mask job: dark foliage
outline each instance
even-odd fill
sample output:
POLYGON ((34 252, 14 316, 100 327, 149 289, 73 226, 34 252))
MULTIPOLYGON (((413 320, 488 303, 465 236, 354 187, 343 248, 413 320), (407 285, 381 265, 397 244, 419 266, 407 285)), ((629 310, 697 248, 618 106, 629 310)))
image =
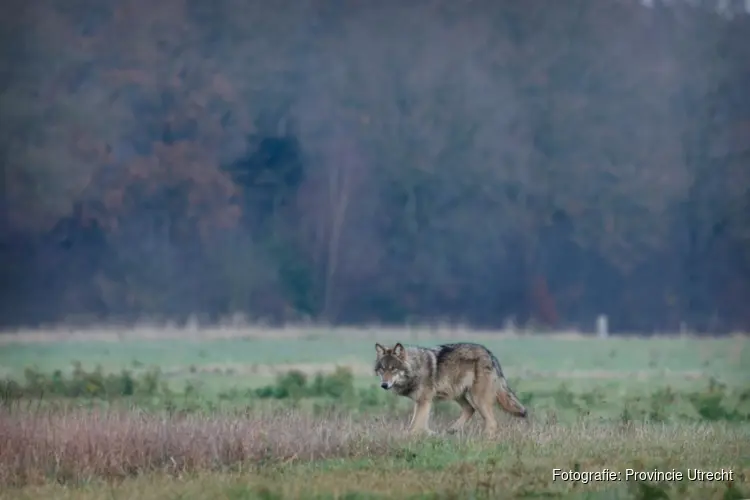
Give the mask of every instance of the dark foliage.
POLYGON ((130 321, 145 317, 183 320, 194 313, 213 321, 235 313, 282 322, 309 319, 339 323, 454 321, 498 327, 509 318, 554 327, 591 328, 597 314, 608 313, 612 330, 677 330, 683 323, 693 330, 719 332, 750 327, 750 71, 750 15, 727 17, 683 2, 646 8, 639 1, 413 2, 275 2, 220 0, 202 5, 185 0, 8 2, 1 26, 3 67, 15 70, 0 72, 0 320, 5 326, 58 321, 130 321))

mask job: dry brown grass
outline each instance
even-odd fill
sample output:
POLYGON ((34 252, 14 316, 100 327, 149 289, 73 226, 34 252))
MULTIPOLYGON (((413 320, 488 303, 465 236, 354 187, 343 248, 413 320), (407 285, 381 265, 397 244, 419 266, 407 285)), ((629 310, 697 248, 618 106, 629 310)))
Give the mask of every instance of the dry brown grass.
MULTIPOLYGON (((481 476, 491 474, 493 487, 538 488, 551 491, 571 485, 550 484, 552 467, 571 467, 579 461, 583 470, 638 468, 643 470, 696 467, 733 469, 745 485, 750 473, 744 462, 750 439, 747 427, 716 424, 684 424, 660 425, 637 423, 618 425, 583 420, 572 426, 540 421, 530 424, 506 419, 497 441, 482 440, 477 421, 466 435, 457 437, 438 436, 429 445, 406 438, 403 416, 371 417, 359 420, 340 414, 315 417, 297 410, 274 413, 183 415, 150 414, 135 410, 128 411, 71 409, 43 411, 0 408, 0 489, 11 488, 17 492, 42 491, 51 484, 78 485, 105 483, 128 484, 138 478, 172 477, 181 484, 208 473, 220 485, 223 480, 212 472, 220 472, 226 477, 251 477, 271 485, 279 473, 290 481, 280 486, 285 495, 296 497, 317 483, 319 492, 339 488, 380 492, 399 487, 399 493, 423 493, 440 486, 461 490, 475 487, 481 476), (353 467, 311 468, 304 465, 335 458, 346 459, 353 467), (398 485, 388 477, 399 476, 398 485), (363 461, 373 466, 362 469, 363 461)), ((446 423, 437 418, 432 427, 443 430, 446 423)), ((160 488, 174 488, 162 482, 160 488)))
MULTIPOLYGON (((102 325, 89 327, 71 326, 61 326, 0 332, 0 345, 20 343, 44 343, 68 341, 85 341, 118 342, 126 340, 185 340, 200 341, 234 339, 298 339, 322 337, 374 340, 386 340, 399 339, 405 342, 413 342, 448 339, 453 340, 488 340, 502 338, 553 338, 557 340, 579 341, 595 338, 593 334, 576 330, 564 330, 543 333, 521 329, 480 330, 458 325, 447 325, 443 324, 423 326, 397 327, 366 326, 353 328, 310 325, 292 325, 281 327, 273 327, 260 324, 236 323, 229 322, 218 326, 206 326, 190 325, 183 327, 167 324, 146 324, 135 326, 102 325)), ((657 338, 703 338, 684 333, 664 333, 657 338)), ((632 338, 644 338, 639 334, 617 334, 617 339, 632 338)), ((748 333, 735 333, 732 337, 746 340, 748 333)))
POLYGON ((92 410, 71 409, 63 411, 39 412, 2 409, 0 416, 0 485, 23 486, 52 480, 63 483, 80 483, 95 479, 115 480, 151 472, 159 472, 176 475, 203 470, 213 470, 330 458, 343 458, 357 456, 375 456, 385 452, 393 437, 385 421, 376 419, 359 423, 347 416, 331 415, 326 418, 314 418, 308 414, 290 412, 270 414, 230 415, 154 415, 138 411, 92 410))
MULTIPOLYGON (((192 327, 180 328, 172 326, 147 326, 123 327, 102 325, 97 327, 60 327, 0 332, 0 344, 23 343, 46 343, 66 341, 87 341, 114 342, 140 340, 181 340, 202 341, 236 339, 299 339, 325 337, 356 339, 391 339, 396 338, 412 342, 435 339, 489 339, 501 337, 506 338, 529 336, 528 332, 500 330, 484 331, 460 327, 371 328, 367 327, 356 328, 336 327, 300 326, 272 327, 260 325, 228 325, 212 327, 192 327)), ((591 338, 591 336, 575 332, 558 332, 553 335, 559 339, 573 340, 591 338)))

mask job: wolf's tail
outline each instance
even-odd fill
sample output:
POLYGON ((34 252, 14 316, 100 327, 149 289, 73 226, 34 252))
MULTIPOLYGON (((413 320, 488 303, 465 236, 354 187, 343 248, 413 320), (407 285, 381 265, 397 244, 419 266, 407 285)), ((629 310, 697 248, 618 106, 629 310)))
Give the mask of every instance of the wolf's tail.
POLYGON ((500 388, 497 390, 496 395, 497 400, 501 407, 507 412, 515 416, 523 418, 527 417, 528 412, 527 410, 509 386, 504 376, 499 379, 500 388))
POLYGON ((496 398, 500 406, 507 412, 512 415, 523 418, 527 417, 528 413, 527 410, 510 387, 507 380, 504 375, 497 359, 494 354, 490 353, 492 358, 493 366, 497 375, 499 388, 496 392, 496 398))

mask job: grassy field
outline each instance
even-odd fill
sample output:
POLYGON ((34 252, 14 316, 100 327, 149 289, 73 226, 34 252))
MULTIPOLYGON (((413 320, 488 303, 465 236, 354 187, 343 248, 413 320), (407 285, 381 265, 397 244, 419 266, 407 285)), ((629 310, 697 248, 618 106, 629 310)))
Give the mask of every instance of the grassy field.
POLYGON ((249 329, 185 331, 138 330, 60 333, 31 332, 0 336, 0 374, 3 398, 0 420, 0 498, 462 498, 750 498, 750 340, 746 337, 705 340, 686 338, 592 340, 578 335, 514 336, 491 332, 396 330, 271 330, 249 329), (429 438, 408 438, 404 428, 410 415, 410 403, 378 389, 372 370, 375 342, 406 342, 432 346, 446 340, 482 341, 497 354, 512 385, 533 415, 528 423, 497 413, 502 432, 494 441, 482 438, 478 416, 463 435, 449 436, 441 432, 459 412, 454 403, 437 404, 432 426, 439 434, 429 438), (625 471, 686 471, 695 469, 732 471, 732 481, 640 481, 625 477, 625 471), (615 471, 622 481, 553 481, 554 468, 564 471, 615 471))

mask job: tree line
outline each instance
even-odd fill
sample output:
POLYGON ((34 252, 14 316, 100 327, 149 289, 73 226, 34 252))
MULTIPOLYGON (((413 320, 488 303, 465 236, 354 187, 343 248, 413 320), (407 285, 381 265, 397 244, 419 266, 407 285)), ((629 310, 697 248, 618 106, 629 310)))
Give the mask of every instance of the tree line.
POLYGON ((305 319, 341 324, 447 321, 499 327, 510 319, 554 328, 591 326, 597 314, 608 314, 613 330, 647 331, 689 328, 717 333, 750 326, 750 98, 750 15, 729 17, 685 3, 645 7, 639 2, 608 0, 411 1, 259 0, 88 0, 12 1, 4 5, 0 119, 0 278, 3 284, 0 319, 5 326, 84 318, 96 322, 151 317, 182 319, 197 313, 212 321, 237 312, 281 322, 305 319))

